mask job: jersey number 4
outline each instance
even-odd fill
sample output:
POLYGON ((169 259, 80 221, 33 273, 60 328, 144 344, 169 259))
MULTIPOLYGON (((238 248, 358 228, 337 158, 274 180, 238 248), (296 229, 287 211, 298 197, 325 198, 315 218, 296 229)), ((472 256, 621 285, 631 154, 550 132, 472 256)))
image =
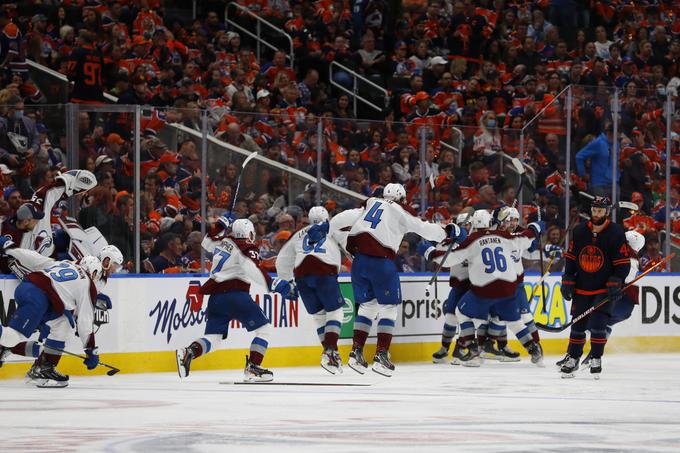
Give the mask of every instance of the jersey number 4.
POLYGON ((487 247, 482 250, 481 254, 482 260, 486 268, 484 269, 485 273, 492 273, 497 270, 503 272, 507 270, 507 262, 502 252, 503 251, 502 247, 497 247, 493 249, 487 247))
POLYGON ((381 204, 380 202, 376 202, 371 208, 365 216, 364 220, 371 223, 371 229, 375 229, 381 220, 381 216, 384 211, 385 210, 380 208, 381 204))

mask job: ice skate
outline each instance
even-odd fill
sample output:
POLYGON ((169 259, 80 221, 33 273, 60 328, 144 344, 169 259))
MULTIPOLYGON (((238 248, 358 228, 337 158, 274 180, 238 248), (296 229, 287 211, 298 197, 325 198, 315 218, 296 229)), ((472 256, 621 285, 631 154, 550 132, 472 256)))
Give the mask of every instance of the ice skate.
POLYGON ((560 369, 562 379, 563 378, 572 378, 575 376, 575 372, 579 369, 579 359, 567 355, 567 360, 560 369))
POLYGON ((178 374, 180 378, 184 378, 189 375, 190 367, 191 362, 194 357, 193 353, 191 348, 176 349, 176 359, 178 374))
POLYGON ((480 367, 483 361, 483 360, 480 354, 480 349, 476 342, 472 341, 474 342, 468 347, 468 351, 461 359, 461 364, 466 367, 480 367))
POLYGON ((495 360, 499 360, 503 354, 495 347, 495 342, 492 340, 487 338, 481 346, 481 357, 485 359, 495 360))
POLYGON ((456 344, 453 351, 451 365, 460 365, 465 354, 463 352, 463 348, 456 344))
POLYGON ((591 376, 596 380, 599 380, 602 370, 601 362, 601 358, 590 358, 589 364, 591 376))
POLYGON ((7 347, 0 346, 0 367, 2 367, 4 362, 6 358, 10 353, 10 348, 5 348, 7 347))
POLYGON ((250 361, 249 356, 246 356, 246 363, 244 371, 244 382, 269 382, 273 380, 273 373, 269 370, 261 367, 257 365, 250 361))
POLYGON ((592 354, 590 351, 587 356, 582 360, 581 365, 582 370, 586 370, 590 368, 591 366, 592 354))
POLYGON ((322 354, 321 359, 321 367, 325 370, 334 375, 342 374, 342 364, 340 356, 338 352, 331 349, 325 349, 322 354))
POLYGON ((348 366, 355 371, 360 374, 364 375, 368 368, 368 364, 364 357, 363 352, 363 348, 356 348, 351 351, 349 355, 348 366))
POLYGON ((569 358, 569 354, 567 353, 562 359, 556 362, 556 366, 559 370, 565 364, 566 364, 569 358))
POLYGON ((543 352, 540 343, 533 342, 527 350, 531 356, 531 362, 536 365, 540 367, 544 367, 543 356, 543 352))
POLYGON ((506 345, 501 349, 500 350, 501 354, 500 361, 503 362, 519 362, 520 360, 520 354, 517 352, 513 350, 507 345, 506 345))
POLYGON ((391 377, 393 373, 395 368, 393 364, 390 359, 389 352, 385 351, 378 351, 374 357, 374 361, 372 365, 372 370, 376 373, 387 377, 391 377))
POLYGON ((34 385, 39 388, 62 388, 68 386, 69 377, 68 375, 64 375, 57 371, 53 365, 49 363, 44 363, 40 364, 34 364, 29 370, 26 375, 26 383, 29 384, 34 385))
POLYGON ((433 363, 445 363, 447 359, 449 351, 449 349, 443 346, 441 346, 439 350, 432 354, 432 358, 433 363))

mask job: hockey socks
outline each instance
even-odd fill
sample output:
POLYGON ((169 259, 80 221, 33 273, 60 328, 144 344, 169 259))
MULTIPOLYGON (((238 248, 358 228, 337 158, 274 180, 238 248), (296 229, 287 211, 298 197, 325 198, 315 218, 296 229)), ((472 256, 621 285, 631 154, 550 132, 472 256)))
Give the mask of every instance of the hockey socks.
POLYGON ((262 362, 268 346, 268 342, 264 339, 258 336, 256 336, 253 340, 250 347, 250 361, 254 364, 259 366, 262 362))
POLYGON ((337 344, 341 330, 343 314, 342 309, 339 309, 326 313, 326 320, 324 328, 325 332, 323 344, 324 344, 324 348, 329 348, 333 350, 337 350, 337 344))
POLYGON ((457 331, 457 326, 458 322, 456 316, 453 314, 446 313, 444 319, 444 324, 442 334, 442 346, 448 351, 457 331))
POLYGON ((11 348, 11 352, 17 355, 36 358, 40 355, 41 351, 41 346, 38 342, 32 341, 28 341, 26 342, 22 342, 11 348))

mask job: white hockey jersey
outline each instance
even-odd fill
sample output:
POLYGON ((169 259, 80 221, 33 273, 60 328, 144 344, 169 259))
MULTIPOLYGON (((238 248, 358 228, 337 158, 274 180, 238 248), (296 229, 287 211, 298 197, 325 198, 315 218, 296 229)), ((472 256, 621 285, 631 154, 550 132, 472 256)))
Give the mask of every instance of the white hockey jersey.
POLYGON ((484 298, 500 298, 513 296, 516 287, 518 272, 511 254, 515 250, 528 248, 531 244, 535 235, 534 230, 529 230, 516 234, 495 230, 480 230, 473 233, 457 248, 451 252, 444 265, 449 267, 467 260, 469 265, 469 277, 472 291, 477 295, 484 298))
POLYGON ((201 294, 212 294, 233 291, 249 291, 251 283, 261 287, 268 291, 272 280, 267 273, 259 267, 260 261, 259 254, 256 246, 241 239, 226 238, 220 241, 215 241, 207 235, 202 242, 202 247, 212 256, 212 260, 209 280, 201 288, 201 294))
POLYGON ((446 236, 444 229, 438 225, 423 221, 409 212, 398 203, 380 198, 369 198, 366 202, 366 207, 345 211, 334 218, 339 218, 337 226, 341 229, 351 226, 347 240, 347 251, 353 254, 360 253, 366 255, 394 259, 405 233, 413 232, 427 240, 441 242, 446 236))
POLYGON ((34 272, 42 270, 57 264, 57 261, 32 250, 20 248, 12 248, 6 250, 5 253, 8 257, 8 267, 17 278, 22 279, 31 272, 34 272))
POLYGON ((340 236, 341 241, 343 235, 339 235, 337 230, 333 228, 333 222, 330 222, 328 235, 316 244, 309 244, 308 232, 310 225, 294 233, 279 251, 276 261, 277 276, 282 279, 289 280, 300 278, 309 275, 338 275, 341 263, 341 249, 336 238, 340 236))
POLYGON ((94 306, 97 294, 96 288, 87 273, 76 264, 68 261, 56 262, 46 269, 28 274, 25 279, 34 284, 47 294, 54 311, 60 314, 66 311, 72 312, 76 320, 76 329, 85 349, 94 347, 94 306))
MULTIPOLYGON (((468 260, 461 261, 463 262, 456 263, 449 267, 449 272, 450 276, 449 281, 450 286, 456 288, 468 289, 470 284, 469 281, 468 260)), ((429 258, 438 265, 442 260, 450 243, 448 241, 444 241, 436 246, 434 250, 430 253, 429 258)), ((455 250, 458 246, 458 244, 454 244, 452 250, 455 250)))

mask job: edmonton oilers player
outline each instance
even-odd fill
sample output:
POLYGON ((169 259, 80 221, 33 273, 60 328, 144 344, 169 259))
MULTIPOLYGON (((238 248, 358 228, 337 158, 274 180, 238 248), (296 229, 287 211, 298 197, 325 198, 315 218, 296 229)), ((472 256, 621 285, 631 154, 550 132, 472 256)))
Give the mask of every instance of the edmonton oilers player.
POLYGON ((601 372, 601 360, 607 340, 607 325, 613 309, 621 300, 623 283, 630 271, 630 257, 623 228, 609 220, 612 205, 608 197, 596 196, 591 205, 591 221, 575 226, 568 250, 565 254, 566 264, 561 287, 563 297, 567 300, 572 300, 571 316, 577 317, 606 298, 609 300, 588 316, 573 324, 571 328, 566 360, 560 369, 563 378, 572 378, 579 367, 579 362, 586 340, 586 331, 591 330, 591 351, 592 357, 590 371, 594 378, 598 379, 601 372))
POLYGON ((324 349, 321 358, 321 367, 332 374, 342 373, 342 362, 337 346, 342 324, 344 299, 341 294, 337 278, 341 263, 341 250, 338 242, 342 240, 342 234, 335 226, 333 221, 329 222, 329 215, 325 207, 317 206, 310 209, 308 217, 311 224, 293 234, 280 250, 276 262, 277 276, 284 280, 294 280, 307 312, 312 316, 317 327, 317 333, 324 349))
POLYGON ((250 347, 250 356, 246 356, 244 375, 245 381, 271 381, 274 373, 261 367, 271 333, 271 324, 262 310, 249 294, 251 283, 280 294, 284 297, 289 297, 291 289, 289 282, 277 279, 272 282, 269 276, 260 266, 260 261, 255 242, 255 230, 253 225, 248 219, 238 219, 231 224, 228 218, 220 217, 209 234, 203 239, 202 246, 212 257, 212 265, 209 279, 200 287, 200 294, 210 295, 206 312, 207 319, 204 336, 194 341, 188 347, 176 350, 177 367, 180 378, 188 376, 192 360, 208 353, 227 338, 229 325, 232 320, 237 320, 250 332, 254 332, 255 336, 250 347), (227 238, 227 232, 231 226, 231 235, 227 238))
MULTIPOLYGON (((346 211, 338 215, 338 228, 351 227, 347 240, 347 251, 354 256, 351 273, 353 290, 359 308, 354 324, 353 344, 348 363, 351 368, 361 374, 366 372, 368 364, 362 352, 374 320, 378 318, 378 335, 377 348, 372 367, 373 372, 386 376, 392 376, 395 367, 390 359, 389 350, 394 330, 398 307, 402 302, 399 276, 394 260, 404 234, 411 232, 418 234, 427 240, 439 242, 445 238, 446 232, 441 226, 423 221, 416 217, 409 207, 401 204, 406 196, 405 188, 400 184, 390 183, 385 186, 382 198, 372 197, 367 200, 364 207, 346 211)), ((451 237, 455 240, 463 234, 457 225, 451 224, 451 237)))

